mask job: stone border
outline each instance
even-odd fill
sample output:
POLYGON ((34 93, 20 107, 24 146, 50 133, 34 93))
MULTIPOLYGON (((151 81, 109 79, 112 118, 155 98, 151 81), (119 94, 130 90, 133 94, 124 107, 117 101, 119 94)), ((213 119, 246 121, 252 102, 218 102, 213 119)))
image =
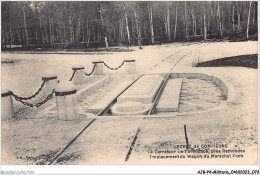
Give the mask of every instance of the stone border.
MULTIPOLYGON (((236 94, 234 86, 227 80, 222 77, 220 77, 213 75, 202 73, 171 73, 170 75, 170 79, 177 78, 190 78, 190 79, 194 78, 208 81, 212 81, 222 89, 226 98, 227 98, 227 102, 230 103, 234 102, 236 98, 236 94)), ((160 75, 164 77, 166 77, 167 73, 161 73, 157 74, 155 73, 150 75, 160 75)))
POLYGON ((236 97, 235 89, 233 85, 228 81, 221 77, 222 78, 215 76, 202 73, 172 73, 171 76, 171 78, 195 78, 208 81, 212 81, 222 89, 226 98, 227 98, 227 102, 230 103, 234 102, 236 97))

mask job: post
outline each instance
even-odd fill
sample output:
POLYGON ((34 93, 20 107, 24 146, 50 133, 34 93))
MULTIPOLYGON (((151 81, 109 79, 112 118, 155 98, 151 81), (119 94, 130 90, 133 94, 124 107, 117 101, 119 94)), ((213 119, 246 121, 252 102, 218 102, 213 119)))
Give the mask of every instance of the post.
POLYGON ((73 84, 84 84, 86 81, 85 71, 83 66, 76 66, 72 68, 74 75, 73 79, 72 77, 73 84))
POLYGON ((136 72, 136 65, 135 60, 124 60, 125 64, 126 75, 127 74, 135 74, 136 72))
POLYGON ((94 71, 94 75, 104 75, 103 70, 103 61, 96 61, 98 62, 93 62, 91 63, 96 64, 96 67, 94 71))
POLYGON ((58 84, 55 90, 56 102, 56 106, 57 110, 58 118, 62 120, 71 120, 78 119, 78 106, 76 90, 73 84, 69 81, 65 81, 58 84))
POLYGON ((186 143, 186 149, 189 149, 189 143, 186 130, 186 125, 184 125, 184 130, 186 143))
POLYGON ((8 90, 5 90, 1 95, 1 119, 4 120, 12 119, 14 115, 14 107, 12 97, 12 92, 8 90))
POLYGON ((42 80, 45 81, 45 87, 43 89, 43 97, 45 97, 49 95, 54 90, 58 83, 58 80, 56 75, 49 73, 42 77, 42 80))

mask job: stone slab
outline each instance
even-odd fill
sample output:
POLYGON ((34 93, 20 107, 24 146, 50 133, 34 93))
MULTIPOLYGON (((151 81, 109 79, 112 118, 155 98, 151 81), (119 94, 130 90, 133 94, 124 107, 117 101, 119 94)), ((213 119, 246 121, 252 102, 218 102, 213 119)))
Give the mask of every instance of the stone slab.
POLYGON ((157 92, 162 84, 164 80, 164 78, 158 75, 144 75, 137 81, 128 89, 117 99, 117 103, 122 103, 130 101, 136 101, 147 104, 148 103, 152 103, 155 97, 157 92))
POLYGON ((170 79, 167 83, 157 106, 156 109, 157 112, 173 112, 178 111, 180 94, 182 85, 182 79, 170 79))
POLYGON ((115 89, 108 94, 100 100, 97 103, 86 109, 87 112, 96 113, 97 113, 109 105, 116 97, 132 83, 132 81, 127 81, 123 82, 116 87, 116 89, 115 89))
POLYGON ((111 109, 112 114, 116 116, 119 115, 143 115, 148 113, 149 109, 150 109, 152 104, 145 104, 138 102, 124 102, 126 103, 115 104, 111 109))

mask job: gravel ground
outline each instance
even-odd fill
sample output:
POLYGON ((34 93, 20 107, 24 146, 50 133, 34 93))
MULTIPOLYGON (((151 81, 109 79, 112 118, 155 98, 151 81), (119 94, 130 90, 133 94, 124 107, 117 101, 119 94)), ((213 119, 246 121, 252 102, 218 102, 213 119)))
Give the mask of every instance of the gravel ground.
MULTIPOLYGON (((232 56, 250 54, 257 54, 257 42, 220 42, 218 43, 186 43, 155 46, 145 46, 143 50, 125 53, 121 52, 101 55, 72 55, 44 54, 40 55, 32 54, 2 54, 2 59, 9 59, 22 60, 14 63, 2 64, 2 86, 6 87, 20 95, 27 96, 34 92, 41 83, 41 76, 48 70, 54 70, 60 80, 69 79, 72 73, 71 67, 78 61, 85 66, 87 72, 92 68, 90 63, 95 60, 103 60, 112 67, 116 67, 125 59, 136 59, 137 71, 154 73, 159 72, 169 72, 173 64, 178 63, 171 71, 176 72, 188 72, 209 73, 224 78, 232 83, 235 88, 237 97, 235 102, 229 104, 221 110, 202 114, 179 116, 171 118, 156 118, 145 121, 141 118, 122 118, 108 119, 104 118, 96 120, 60 158, 58 164, 123 164, 126 155, 137 129, 142 128, 135 148, 132 153, 128 163, 133 164, 145 163, 153 164, 153 160, 148 160, 147 148, 154 148, 167 149, 176 144, 185 144, 183 125, 187 125, 189 141, 193 144, 202 144, 212 142, 222 142, 228 144, 230 148, 242 148, 255 151, 248 164, 255 163, 258 139, 257 138, 257 69, 231 67, 227 68, 203 68, 191 67, 192 62, 196 62, 199 56, 200 61, 205 61, 232 56)), ((38 116, 38 111, 33 109, 18 120, 2 121, 1 131, 2 135, 2 164, 45 164, 83 128, 91 121, 82 115, 78 121, 59 121, 53 115, 38 116)), ((171 160, 171 164, 178 164, 178 161, 171 160)), ((219 164, 231 162, 219 160, 219 164)), ((240 159, 236 159, 240 164, 244 162, 240 159)), ((114 73, 105 69, 106 73, 114 73)), ((195 164, 196 160, 192 162, 185 162, 195 164)))
POLYGON ((205 110, 214 107, 218 105, 220 100, 224 100, 221 89, 212 82, 198 79, 183 79, 183 81, 180 98, 179 107, 179 112, 188 112, 200 110, 205 110))

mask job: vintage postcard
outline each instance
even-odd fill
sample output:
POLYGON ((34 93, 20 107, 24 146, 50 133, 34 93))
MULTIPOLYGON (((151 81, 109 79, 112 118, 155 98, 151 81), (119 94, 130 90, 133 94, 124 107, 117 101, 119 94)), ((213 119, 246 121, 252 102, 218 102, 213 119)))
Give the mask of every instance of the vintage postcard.
POLYGON ((1 158, 1 165, 258 165, 258 1, 1 1, 1 158))

